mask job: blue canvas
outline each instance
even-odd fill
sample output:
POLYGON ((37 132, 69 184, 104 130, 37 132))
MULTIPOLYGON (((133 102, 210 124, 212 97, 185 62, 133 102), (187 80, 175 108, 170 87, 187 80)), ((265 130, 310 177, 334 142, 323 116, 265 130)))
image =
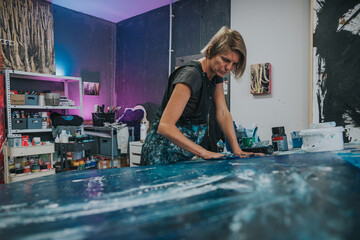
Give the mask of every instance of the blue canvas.
POLYGON ((129 168, 68 172, 42 178, 0 186, 0 239, 46 239, 50 238, 75 239, 306 239, 359 239, 360 219, 360 170, 333 153, 323 152, 237 159, 205 161, 200 160, 175 164, 129 168))

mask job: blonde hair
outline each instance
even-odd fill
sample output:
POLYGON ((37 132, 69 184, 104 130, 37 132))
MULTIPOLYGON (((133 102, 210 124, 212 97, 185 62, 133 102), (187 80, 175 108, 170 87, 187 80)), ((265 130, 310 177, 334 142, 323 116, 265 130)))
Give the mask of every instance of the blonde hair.
POLYGON ((232 71, 236 78, 240 78, 243 74, 245 70, 246 64, 246 55, 247 57, 246 47, 245 43, 240 33, 235 30, 230 30, 227 26, 223 26, 212 38, 208 43, 201 51, 204 56, 209 59, 215 56, 220 53, 231 50, 232 51, 238 53, 239 57, 239 64, 238 62, 232 71))

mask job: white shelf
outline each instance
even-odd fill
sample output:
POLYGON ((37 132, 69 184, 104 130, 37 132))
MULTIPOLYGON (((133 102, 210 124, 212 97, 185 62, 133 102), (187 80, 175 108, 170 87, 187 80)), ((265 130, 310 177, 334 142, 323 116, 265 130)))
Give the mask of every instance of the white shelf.
POLYGON ((36 178, 50 175, 54 175, 55 173, 55 169, 49 169, 49 170, 37 172, 35 173, 27 173, 17 174, 14 176, 9 176, 9 178, 8 183, 22 181, 28 180, 36 178))
MULTIPOLYGON (((79 109, 81 113, 81 117, 83 116, 82 79, 79 77, 59 76, 55 75, 9 70, 4 70, 5 84, 6 102, 7 124, 7 136, 9 137, 14 134, 29 133, 51 132, 52 128, 42 129, 12 129, 11 111, 14 109, 23 109, 54 110, 56 109, 61 110, 79 109), (33 82, 30 81, 58 82, 62 83, 64 91, 63 95, 69 98, 69 88, 78 85, 78 98, 77 104, 80 106, 49 106, 27 105, 12 105, 10 99, 10 93, 13 89, 9 86, 14 82, 18 81, 29 80, 29 87, 33 82)), ((53 154, 55 151, 55 144, 46 145, 26 147, 12 147, 4 146, 4 169, 5 183, 22 181, 43 176, 55 174, 55 170, 51 169, 43 172, 21 174, 10 176, 8 162, 10 157, 18 157, 31 155, 48 154, 49 156, 51 166, 53 166, 53 154)))
POLYGON ((15 157, 24 156, 41 154, 45 154, 54 153, 55 151, 55 146, 52 142, 52 144, 36 146, 18 147, 7 147, 7 152, 9 157, 15 157))
POLYGON ((10 175, 8 165, 8 161, 9 157, 17 157, 33 155, 45 154, 49 154, 50 163, 53 167, 53 154, 55 151, 55 144, 42 145, 38 146, 18 147, 7 147, 7 141, 4 150, 4 177, 5 183, 9 183, 14 182, 27 180, 44 176, 55 174, 55 170, 53 168, 46 171, 34 173, 29 173, 15 174, 14 176, 10 175))
POLYGON ((5 70, 5 73, 7 73, 11 74, 11 77, 14 78, 26 79, 35 80, 51 81, 62 82, 66 82, 64 81, 70 82, 74 82, 81 81, 81 78, 77 77, 63 76, 47 74, 36 73, 19 71, 13 70, 5 70))
POLYGON ((52 129, 51 128, 48 128, 44 129, 14 129, 12 130, 12 134, 21 133, 30 133, 45 132, 52 132, 52 129))
POLYGON ((52 110, 56 109, 60 110, 73 109, 81 109, 81 107, 79 106, 47 106, 29 105, 10 105, 9 107, 12 109, 37 109, 52 110))
POLYGON ((82 78, 78 77, 61 76, 48 74, 35 73, 19 71, 9 70, 4 70, 6 87, 5 89, 6 95, 6 105, 8 132, 8 136, 12 136, 13 134, 22 133, 50 132, 51 132, 51 129, 13 129, 11 118, 12 110, 17 109, 42 110, 80 110, 82 118, 83 114, 83 110, 82 103, 83 105, 82 94, 82 78), (27 105, 12 105, 10 99, 10 91, 12 90, 10 86, 12 81, 16 81, 20 79, 23 80, 30 80, 29 84, 31 85, 32 80, 48 82, 62 82, 64 87, 64 96, 69 97, 69 83, 73 82, 78 84, 79 95, 79 102, 76 103, 80 106, 49 106, 27 105))

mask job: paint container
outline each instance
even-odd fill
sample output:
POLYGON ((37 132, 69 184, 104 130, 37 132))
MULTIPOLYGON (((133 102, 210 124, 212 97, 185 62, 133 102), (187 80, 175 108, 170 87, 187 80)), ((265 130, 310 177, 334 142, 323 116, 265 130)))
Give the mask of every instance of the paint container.
POLYGON ((283 126, 279 126, 281 127, 273 127, 272 130, 272 142, 274 150, 275 151, 287 151, 288 149, 287 137, 285 133, 285 130, 283 126))
POLYGON ((33 137, 32 141, 32 145, 35 146, 39 146, 41 143, 41 138, 39 137, 33 137))
POLYGON ((300 135, 300 132, 299 131, 295 131, 290 133, 291 137, 292 143, 293 148, 301 148, 301 147, 303 143, 302 139, 300 135))
POLYGON ((43 112, 41 113, 42 121, 42 129, 46 129, 47 127, 47 112, 43 112))
POLYGON ((31 173, 31 169, 29 165, 25 166, 23 168, 24 173, 31 173))
POLYGON ((40 165, 40 172, 47 171, 48 171, 48 169, 47 165, 40 165))
POLYGON ((336 127, 336 123, 334 122, 324 122, 322 123, 314 123, 310 125, 310 129, 326 128, 335 127, 336 127))
POLYGON ((38 105, 43 107, 44 105, 45 107, 45 94, 44 93, 40 93, 39 97, 38 98, 38 105))
POLYGON ((243 138, 242 141, 242 146, 246 148, 251 148, 254 142, 255 142, 255 138, 251 137, 245 137, 247 138, 243 138))
POLYGON ((31 165, 31 171, 32 173, 39 172, 40 172, 40 165, 41 164, 35 163, 31 165))
POLYGON ((140 141, 142 144, 145 140, 147 133, 147 129, 146 124, 147 123, 143 122, 140 124, 140 141))
POLYGON ((300 135, 303 140, 302 150, 309 152, 332 151, 342 150, 344 148, 343 135, 344 128, 340 126, 340 127, 321 128, 315 129, 300 130, 300 135))

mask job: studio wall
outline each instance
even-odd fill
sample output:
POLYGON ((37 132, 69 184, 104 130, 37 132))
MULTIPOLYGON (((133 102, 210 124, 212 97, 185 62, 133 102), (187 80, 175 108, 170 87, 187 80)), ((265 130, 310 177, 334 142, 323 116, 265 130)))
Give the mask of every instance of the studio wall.
MULTIPOLYGON (((137 104, 148 102, 160 103, 167 84, 169 69, 169 30, 170 18, 169 20, 170 9, 168 5, 120 22, 117 25, 115 96, 117 105, 125 107, 133 107, 137 104)), ((172 54, 172 62, 171 71, 175 66, 175 58, 185 56, 199 54, 201 50, 215 33, 224 25, 230 26, 230 0, 182 0, 175 2, 172 6, 173 17, 172 54)))
POLYGON ((248 56, 247 61, 247 67, 243 77, 238 81, 231 79, 231 110, 234 120, 245 127, 253 123, 257 123, 259 127, 258 132, 261 140, 271 140, 271 127, 284 126, 288 135, 293 131, 309 128, 310 100, 310 0, 274 0, 270 1, 264 0, 231 0, 231 27, 239 31, 242 35, 246 43, 248 56), (255 96, 250 93, 250 64, 271 62, 272 70, 272 86, 271 94, 255 96))
MULTIPOLYGON (((53 4, 54 26, 55 54, 56 74, 70 76, 83 77, 82 81, 96 81, 100 82, 100 91, 99 96, 83 96, 84 119, 88 120, 92 119, 91 115, 95 104, 102 104, 109 106, 114 104, 114 88, 115 54, 115 36, 116 26, 114 23, 68 9, 53 4), (99 76, 94 80, 85 78, 88 76, 99 76)), ((73 92, 69 88, 69 98, 78 92, 73 92)))
POLYGON ((162 94, 166 85, 168 70, 169 28, 169 6, 165 6, 149 12, 122 21, 117 24, 116 51, 116 66, 115 93, 116 105, 123 107, 120 112, 121 113, 127 108, 131 108, 138 104, 149 102, 161 103, 162 94))

